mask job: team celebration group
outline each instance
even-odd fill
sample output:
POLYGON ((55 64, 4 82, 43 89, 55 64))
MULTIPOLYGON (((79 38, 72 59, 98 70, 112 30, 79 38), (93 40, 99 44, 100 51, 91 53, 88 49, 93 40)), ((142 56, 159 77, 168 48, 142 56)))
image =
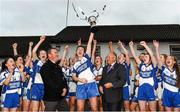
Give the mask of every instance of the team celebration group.
POLYGON ((93 111, 180 111, 180 70, 177 62, 176 57, 170 55, 162 54, 159 48, 160 45, 158 41, 154 40, 153 42, 153 48, 150 48, 145 41, 141 41, 140 44, 146 51, 137 56, 134 47, 135 46, 133 41, 129 41, 129 46, 125 46, 121 41, 117 41, 117 46, 121 53, 116 54, 111 41, 107 45, 108 54, 104 60, 100 55, 96 55, 96 48, 97 42, 94 37, 94 36, 97 31, 97 27, 92 27, 90 30, 90 34, 86 48, 81 44, 81 40, 78 40, 76 50, 70 58, 67 59, 68 45, 65 46, 61 56, 58 55, 58 50, 52 47, 47 50, 38 49, 45 40, 46 36, 41 36, 38 43, 29 42, 29 47, 26 55, 24 56, 20 55, 18 51, 18 43, 14 43, 12 46, 13 54, 15 56, 6 58, 2 63, 0 76, 1 94, 1 111, 86 111, 86 109, 93 111), (132 68, 136 72, 133 78, 132 76, 132 68), (135 84, 130 84, 132 79, 135 84), (132 63, 132 59, 134 59, 135 63, 132 63))

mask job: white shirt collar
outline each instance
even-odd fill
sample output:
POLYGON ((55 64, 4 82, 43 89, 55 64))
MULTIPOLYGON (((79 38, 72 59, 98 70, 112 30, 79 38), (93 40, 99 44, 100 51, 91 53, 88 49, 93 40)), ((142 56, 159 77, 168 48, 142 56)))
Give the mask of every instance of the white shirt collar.
POLYGON ((113 65, 117 62, 116 61, 112 63, 111 66, 115 66, 113 65))

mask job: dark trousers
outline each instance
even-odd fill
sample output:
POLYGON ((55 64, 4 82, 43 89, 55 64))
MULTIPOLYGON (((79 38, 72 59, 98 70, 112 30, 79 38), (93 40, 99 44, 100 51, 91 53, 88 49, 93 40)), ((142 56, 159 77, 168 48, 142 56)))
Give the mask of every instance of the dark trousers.
POLYGON ((122 102, 112 103, 107 103, 103 101, 103 111, 121 111, 122 102))
POLYGON ((45 103, 45 111, 68 111, 68 105, 66 99, 65 98, 60 101, 52 101, 54 102, 47 101, 43 102, 45 103))

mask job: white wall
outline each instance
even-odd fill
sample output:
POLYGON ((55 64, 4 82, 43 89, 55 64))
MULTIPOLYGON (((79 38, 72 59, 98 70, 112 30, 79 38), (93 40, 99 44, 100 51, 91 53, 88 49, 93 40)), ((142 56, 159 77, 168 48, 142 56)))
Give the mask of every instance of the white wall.
MULTIPOLYGON (((169 45, 173 45, 175 44, 180 45, 180 43, 178 44, 179 43, 164 42, 162 43, 160 43, 160 53, 163 53, 169 55, 170 53, 169 45)), ((101 55, 103 59, 103 61, 109 52, 108 43, 98 43, 97 47, 98 46, 101 46, 101 55)), ((68 57, 72 56, 75 52, 77 45, 75 44, 69 44, 68 42, 69 48, 68 54, 67 58, 68 57)), ((59 54, 62 55, 64 47, 66 44, 56 44, 60 46, 61 46, 59 54)), ((115 51, 117 54, 120 53, 118 49, 117 48, 116 43, 113 43, 113 47, 115 51)), ((143 51, 141 51, 137 50, 137 47, 135 42, 135 50, 138 56, 141 52, 145 52, 143 51)), ((153 43, 148 43, 148 44, 153 50, 152 44, 153 43)), ((126 47, 129 51, 129 47, 127 46, 126 47)))

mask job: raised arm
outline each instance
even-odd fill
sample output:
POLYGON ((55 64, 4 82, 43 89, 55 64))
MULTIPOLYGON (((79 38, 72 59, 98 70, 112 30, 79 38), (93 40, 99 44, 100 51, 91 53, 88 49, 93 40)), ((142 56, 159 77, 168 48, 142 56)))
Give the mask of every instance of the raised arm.
POLYGON ((97 41, 95 40, 93 40, 93 47, 92 54, 91 61, 94 65, 95 55, 96 49, 97 41))
POLYGON ((108 44, 108 45, 110 52, 114 52, 113 45, 111 44, 113 44, 111 40, 108 44))
POLYGON ((91 56, 91 50, 92 42, 94 38, 94 33, 91 32, 89 38, 86 51, 86 55, 87 53, 90 58, 91 56))
POLYGON ((159 42, 155 40, 153 40, 153 44, 155 48, 157 61, 159 67, 160 67, 164 64, 160 61, 160 57, 159 46, 159 42))
POLYGON ((24 82, 25 81, 25 77, 26 73, 24 71, 24 65, 22 63, 21 66, 20 64, 18 68, 21 75, 21 81, 24 82))
POLYGON ((46 37, 45 36, 41 36, 39 41, 35 46, 32 51, 32 57, 33 59, 37 58, 37 54, 36 53, 40 45, 44 42, 46 37))
POLYGON ((130 64, 130 59, 128 51, 124 46, 122 42, 120 40, 118 43, 118 47, 122 49, 126 56, 126 62, 129 66, 130 64))
POLYGON ((32 56, 32 50, 33 42, 29 42, 28 55, 27 56, 31 58, 32 56))
POLYGON ((154 65, 155 65, 156 67, 157 63, 156 59, 152 51, 148 46, 145 41, 141 41, 140 44, 141 45, 146 49, 150 56, 153 64, 154 65))
POLYGON ((61 59, 61 61, 59 65, 62 66, 66 57, 69 46, 67 44, 64 48, 63 55, 61 59))
POLYGON ((77 43, 78 46, 81 46, 82 45, 81 38, 80 38, 77 43))
POLYGON ((12 44, 13 50, 13 54, 14 56, 18 55, 17 48, 18 44, 17 43, 13 43, 15 44, 12 44))
POLYGON ((130 43, 129 41, 129 45, 132 55, 134 58, 137 64, 139 65, 141 62, 138 56, 136 56, 134 49, 134 44, 132 40, 130 43))

